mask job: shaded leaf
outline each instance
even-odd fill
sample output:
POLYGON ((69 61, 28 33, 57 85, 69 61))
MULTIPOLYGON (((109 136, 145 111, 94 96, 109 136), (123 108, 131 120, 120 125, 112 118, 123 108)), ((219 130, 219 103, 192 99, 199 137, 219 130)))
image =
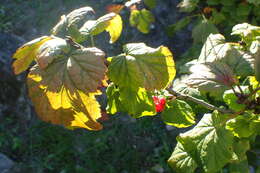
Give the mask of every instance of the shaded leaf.
POLYGON ((149 8, 152 9, 156 7, 157 1, 155 0, 144 0, 144 4, 149 8))
POLYGON ((38 38, 31 41, 18 48, 13 56, 14 59, 16 59, 13 64, 12 66, 15 74, 18 74, 26 70, 32 62, 36 57, 37 52, 39 47, 44 43, 49 40, 53 39, 53 37, 48 36, 44 36, 39 38, 38 38))
POLYGON ((178 173, 193 173, 197 167, 197 163, 195 161, 191 156, 190 154, 186 152, 181 143, 178 142, 171 156, 168 160, 168 164, 170 165, 172 169, 178 173))
POLYGON ((167 33, 169 36, 173 36, 174 34, 182 29, 190 23, 191 19, 190 17, 185 17, 179 20, 174 24, 168 26, 167 29, 167 33))
POLYGON ((215 34, 219 32, 217 28, 216 28, 214 24, 213 24, 208 20, 202 20, 201 22, 196 25, 192 31, 192 37, 195 43, 204 43, 209 35, 211 34, 215 34))
POLYGON ((188 127, 194 124, 195 122, 195 114, 194 114, 192 109, 186 102, 181 100, 176 99, 167 103, 166 108, 161 114, 161 117, 166 124, 169 125, 171 125, 180 128, 188 127))
POLYGON ((132 90, 136 90, 140 88, 144 88, 148 91, 152 91, 156 89, 160 90, 164 88, 172 81, 175 76, 175 66, 172 55, 168 48, 161 46, 155 49, 147 46, 143 43, 132 43, 124 46, 124 53, 117 56, 113 57, 110 66, 109 64, 109 69, 108 74, 110 79, 117 85, 121 88, 131 88, 132 90))
POLYGON ((233 153, 232 149, 233 139, 233 135, 227 130, 223 127, 222 123, 226 116, 222 115, 216 111, 211 114, 205 114, 199 122, 193 129, 181 134, 177 139, 183 146, 186 152, 190 153, 192 158, 196 161, 196 163, 203 167, 205 172, 216 172, 222 168, 226 164, 231 160, 233 153))
POLYGON ((155 21, 155 19, 153 15, 149 10, 143 9, 141 10, 132 10, 130 16, 129 21, 130 19, 130 25, 134 27, 138 27, 136 28, 141 32, 145 34, 149 33, 150 29, 150 25, 155 21))

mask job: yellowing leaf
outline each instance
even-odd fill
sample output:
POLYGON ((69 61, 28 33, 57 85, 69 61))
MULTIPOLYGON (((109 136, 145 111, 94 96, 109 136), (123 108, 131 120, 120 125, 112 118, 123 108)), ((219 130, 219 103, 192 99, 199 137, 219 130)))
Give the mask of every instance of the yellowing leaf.
MULTIPOLYGON (((90 93, 85 95, 83 92, 76 90, 71 98, 67 98, 59 97, 62 101, 60 102, 66 102, 67 106, 65 108, 61 106, 54 109, 53 104, 49 101, 56 96, 50 97, 52 96, 47 96, 48 90, 47 92, 48 87, 42 88, 40 79, 43 77, 39 73, 39 67, 36 65, 29 74, 27 83, 28 85, 30 98, 31 98, 38 116, 44 121, 49 122, 54 124, 63 125, 71 129, 76 128, 85 128, 91 130, 98 130, 102 129, 102 125, 96 121, 101 115, 100 107, 98 103, 95 98, 95 95, 90 93)), ((64 96, 64 92, 71 96, 68 91, 63 90, 59 93, 64 96)))
POLYGON ((121 54, 112 58, 112 60, 109 66, 109 72, 108 70, 109 77, 113 82, 121 88, 130 88, 133 90, 137 90, 140 86, 140 88, 144 88, 148 91, 153 91, 156 89, 160 90, 168 86, 168 84, 172 81, 175 76, 175 64, 173 60, 173 55, 167 47, 161 46, 155 49, 147 46, 143 43, 132 43, 124 46, 124 53, 121 54))
POLYGON ((113 5, 108 5, 106 8, 107 11, 109 12, 113 12, 119 14, 117 13, 121 13, 120 12, 124 7, 124 5, 120 4, 111 4, 113 5))
MULTIPOLYGON (((37 63, 32 69, 28 76, 29 94, 35 106, 36 111, 43 121, 49 121, 55 124, 60 124, 70 128, 75 127, 86 128, 92 130, 99 130, 103 127, 96 120, 101 117, 100 104, 95 100, 95 95, 100 94, 99 87, 107 83, 105 81, 106 79, 105 74, 107 70, 105 63, 104 54, 102 51, 96 48, 86 48, 82 47, 78 49, 72 48, 67 54, 63 50, 57 49, 57 53, 53 54, 59 58, 53 58, 51 63, 46 67, 42 69, 37 63)), ((42 61, 49 58, 48 56, 44 56, 42 61)), ((48 49, 49 51, 53 51, 52 49, 48 49)))
POLYGON ((95 36, 93 35, 97 35, 106 30, 108 32, 109 32, 111 39, 110 38, 110 43, 114 43, 119 37, 121 35, 122 29, 122 21, 121 16, 115 13, 110 13, 103 16, 96 20, 90 20, 85 23, 80 29, 80 33, 86 37, 90 35, 95 36))
POLYGON ((26 70, 35 58, 39 47, 44 43, 49 40, 53 39, 53 37, 48 36, 45 36, 38 38, 31 41, 25 44, 18 49, 13 56, 14 59, 16 59, 13 64, 14 73, 17 74, 18 74, 26 70))
POLYGON ((119 16, 121 15, 117 15, 111 20, 110 20, 108 25, 106 29, 107 33, 108 31, 110 35, 110 43, 114 43, 119 37, 121 34, 123 26, 121 17, 119 16))
POLYGON ((132 10, 130 16, 129 21, 130 19, 130 25, 134 27, 138 27, 136 28, 141 32, 145 34, 149 33, 151 24, 152 23, 156 20, 155 19, 153 15, 149 10, 143 9, 141 10, 132 10))

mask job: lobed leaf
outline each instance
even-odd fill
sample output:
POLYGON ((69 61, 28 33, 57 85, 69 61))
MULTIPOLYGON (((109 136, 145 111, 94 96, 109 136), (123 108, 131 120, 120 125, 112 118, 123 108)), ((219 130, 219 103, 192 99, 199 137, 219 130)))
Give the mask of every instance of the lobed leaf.
POLYGON ((199 122, 193 129, 181 134, 177 139, 183 146, 186 152, 190 154, 191 156, 199 166, 202 166, 205 172, 217 172, 226 164, 231 160, 233 153, 232 147, 233 141, 233 135, 227 130, 223 127, 223 123, 226 115, 221 115, 216 111, 211 114, 205 114, 199 122))
POLYGON ((140 88, 144 88, 148 91, 153 91, 156 89, 158 90, 163 89, 168 86, 175 76, 175 66, 172 55, 168 48, 162 46, 155 49, 147 46, 143 43, 132 43, 124 46, 124 53, 117 56, 113 57, 110 66, 109 64, 109 69, 108 74, 110 79, 117 85, 121 88, 131 88, 131 90, 137 90, 140 88))
POLYGON ((90 20, 85 23, 80 29, 80 33, 86 37, 86 36, 93 35, 91 36, 97 35, 106 30, 108 32, 109 32, 111 39, 110 38, 110 43, 114 43, 119 37, 121 35, 122 29, 122 21, 121 16, 115 13, 110 13, 103 16, 96 20, 90 20))
POLYGON ((34 60, 35 60, 39 47, 47 41, 53 39, 53 37, 49 36, 42 36, 42 37, 35 39, 25 44, 16 50, 15 55, 14 53, 13 57, 15 60, 12 66, 15 74, 18 74, 26 70, 32 62, 34 60))
POLYGON ((130 19, 130 25, 137 28, 139 31, 145 34, 149 33, 150 29, 150 25, 154 22, 155 22, 155 19, 153 15, 149 10, 143 9, 141 10, 132 10, 130 16, 129 21, 130 19))
POLYGON ((181 100, 176 99, 167 103, 166 108, 161 114, 161 116, 163 120, 167 125, 171 125, 179 128, 183 128, 188 127, 194 124, 195 122, 195 115, 192 109, 186 102, 181 100))
POLYGON ((181 143, 178 142, 171 156, 168 160, 168 164, 170 165, 172 169, 178 173, 193 173, 197 167, 197 163, 195 161, 191 156, 189 153, 187 153, 181 143))
MULTIPOLYGON (((28 76, 29 94, 35 106, 36 111, 43 120, 51 122, 55 124, 61 124, 70 127, 77 127, 86 128, 92 130, 99 130, 103 127, 96 120, 101 117, 99 105, 95 98, 95 95, 100 93, 99 87, 105 84, 105 74, 107 70, 105 63, 104 54, 102 51, 96 48, 84 48, 84 47, 77 49, 73 48, 67 53, 61 51, 56 55, 60 58, 54 58, 52 63, 42 70, 38 64, 34 66, 28 76)), ((44 56, 42 61, 49 56, 44 56)))

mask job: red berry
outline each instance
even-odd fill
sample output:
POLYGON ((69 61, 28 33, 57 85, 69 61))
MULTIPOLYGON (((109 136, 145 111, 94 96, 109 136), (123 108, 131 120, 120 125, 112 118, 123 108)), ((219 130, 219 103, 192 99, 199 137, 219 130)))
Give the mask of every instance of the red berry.
POLYGON ((163 111, 165 107, 166 101, 166 99, 164 98, 158 98, 157 96, 153 96, 153 100, 156 108, 156 112, 158 112, 158 113, 163 111))

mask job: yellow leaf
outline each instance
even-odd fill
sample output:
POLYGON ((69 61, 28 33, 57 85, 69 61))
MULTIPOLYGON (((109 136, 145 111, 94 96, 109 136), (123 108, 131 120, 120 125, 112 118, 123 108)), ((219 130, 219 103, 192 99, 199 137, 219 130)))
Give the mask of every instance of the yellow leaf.
POLYGON ((25 44, 18 49, 13 56, 14 59, 16 59, 13 64, 14 73, 17 74, 18 74, 26 70, 35 58, 39 47, 44 43, 49 40, 53 39, 53 37, 48 36, 45 36, 38 38, 31 41, 25 44))
POLYGON ((44 77, 40 73, 40 69, 37 64, 31 71, 28 76, 27 81, 28 86, 29 90, 29 95, 32 100, 34 104, 35 109, 39 117, 44 121, 54 124, 62 125, 70 129, 79 128, 85 128, 89 130, 102 130, 102 125, 97 121, 101 116, 101 112, 99 103, 95 100, 95 94, 91 93, 83 93, 82 91, 75 89, 72 93, 69 89, 64 87, 58 92, 54 94, 50 91, 48 87, 42 87, 42 83, 44 82, 44 77), (39 79, 43 79, 40 82, 39 79))
POLYGON ((122 26, 122 20, 120 16, 120 15, 117 14, 111 21, 110 19, 108 26, 106 27, 106 31, 109 32, 110 36, 110 43, 114 43, 120 36, 122 31, 123 24, 122 26))

